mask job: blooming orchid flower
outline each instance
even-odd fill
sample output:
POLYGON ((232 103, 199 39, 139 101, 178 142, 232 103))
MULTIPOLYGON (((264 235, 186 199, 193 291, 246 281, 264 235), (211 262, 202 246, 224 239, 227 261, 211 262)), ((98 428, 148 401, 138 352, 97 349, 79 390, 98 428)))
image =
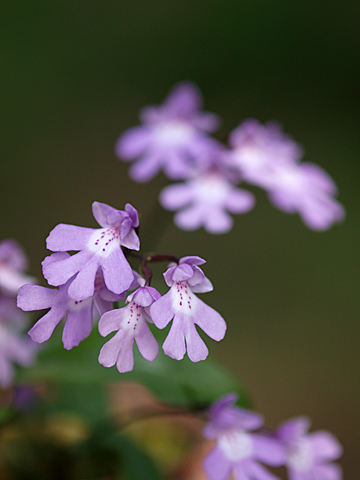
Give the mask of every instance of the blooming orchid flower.
POLYGON ((0 385, 5 388, 9 387, 12 383, 15 371, 13 364, 15 363, 27 367, 33 364, 37 346, 33 341, 23 334, 24 328, 27 324, 27 318, 23 312, 16 307, 15 299, 6 297, 0 296, 0 385))
POLYGON ((158 343, 148 327, 147 322, 152 322, 149 313, 149 308, 152 303, 160 297, 159 292, 154 288, 147 286, 141 286, 127 298, 128 305, 122 308, 113 310, 102 315, 98 325, 100 334, 105 337, 110 333, 117 330, 117 333, 102 347, 99 357, 99 363, 106 367, 110 367, 116 364, 119 372, 123 373, 131 371, 134 365, 133 344, 135 340, 141 354, 147 361, 153 361, 156 357, 159 350, 158 343))
POLYGON ((191 361, 195 362, 206 359, 208 353, 208 349, 196 330, 196 324, 211 338, 217 341, 223 340, 226 330, 226 323, 220 314, 196 297, 194 293, 208 292, 213 289, 212 285, 198 266, 205 263, 204 259, 194 256, 180 258, 179 265, 171 265, 164 274, 164 278, 170 289, 164 296, 154 302, 150 309, 150 314, 156 327, 163 329, 173 319, 170 331, 163 345, 163 349, 165 354, 177 360, 181 360, 184 356, 186 350, 191 361))
MULTIPOLYGON (((90 297, 84 300, 73 300, 69 295, 69 289, 76 276, 71 277, 65 284, 56 289, 51 289, 35 285, 25 285, 20 288, 18 294, 18 306, 25 311, 40 310, 50 308, 50 311, 37 321, 37 322, 29 331, 30 336, 35 342, 42 343, 50 338, 55 328, 62 319, 66 317, 62 338, 65 349, 70 350, 90 335, 92 329, 93 321, 96 316, 95 306, 100 315, 113 308, 113 302, 121 300, 126 297, 126 291, 122 294, 117 295, 108 290, 105 284, 101 270, 102 269, 98 269, 95 279, 95 285, 94 294, 90 297)), ((64 261, 71 256, 65 252, 58 252, 46 258, 43 263, 45 267, 53 263, 64 261)))
POLYGON ((285 455, 284 448, 278 440, 261 433, 249 433, 250 431, 259 429, 263 424, 263 418, 258 414, 233 405, 238 397, 234 394, 229 394, 217 401, 209 409, 209 421, 205 427, 203 433, 206 439, 216 439, 216 444, 204 460, 203 466, 209 480, 227 480, 233 472, 235 480, 279 480, 264 468, 259 462, 262 462, 271 466, 282 466, 285 462, 285 455))
POLYGON ((203 152, 211 148, 215 141, 206 135, 207 132, 213 132, 218 126, 218 117, 212 113, 200 111, 202 104, 201 94, 194 84, 187 82, 176 85, 166 99, 163 105, 145 107, 141 113, 141 119, 145 125, 129 129, 120 137, 115 147, 117 155, 125 161, 131 161, 138 158, 137 162, 130 168, 130 175, 135 181, 142 182, 150 181, 162 168, 169 179, 176 180, 188 177, 191 173, 196 162, 203 152))
POLYGON ((23 284, 30 283, 34 283, 35 279, 23 273, 26 269, 28 264, 27 259, 20 245, 14 240, 9 239, 0 242, 0 287, 4 292, 5 294, 16 295, 17 291, 23 284))
POLYGON ((286 450, 287 459, 286 463, 288 470, 290 480, 342 480, 342 474, 340 466, 331 462, 338 459, 342 453, 342 447, 334 436, 326 431, 319 431, 308 434, 310 422, 306 417, 297 417, 283 423, 277 430, 277 436, 284 446, 286 450))
POLYGON ((120 294, 128 289, 134 278, 133 272, 122 251, 121 246, 139 251, 139 239, 134 229, 139 225, 137 210, 127 203, 124 211, 117 210, 103 203, 94 202, 92 207, 94 216, 102 228, 94 229, 62 224, 56 226, 50 233, 47 239, 47 248, 52 251, 63 252, 70 250, 81 251, 74 255, 55 262, 43 264, 43 273, 49 284, 55 286, 63 285, 77 273, 76 277, 69 286, 68 291, 69 297, 78 301, 87 299, 93 296, 95 276, 99 266, 102 270, 106 287, 115 294, 120 294))

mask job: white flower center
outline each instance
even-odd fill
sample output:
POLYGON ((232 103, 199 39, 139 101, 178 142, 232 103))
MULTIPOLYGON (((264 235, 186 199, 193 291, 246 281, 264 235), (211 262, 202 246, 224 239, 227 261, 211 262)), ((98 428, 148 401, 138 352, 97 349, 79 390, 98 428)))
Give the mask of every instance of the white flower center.
POLYGON ((84 300, 74 300, 70 298, 69 298, 68 302, 68 306, 69 310, 76 311, 82 310, 84 308, 88 306, 92 303, 93 299, 93 297, 91 297, 84 300))
POLYGON ((223 178, 216 174, 211 174, 206 176, 199 178, 193 181, 193 188, 196 195, 199 200, 208 203, 206 204, 212 203, 218 205, 226 199, 229 192, 230 187, 227 181, 223 179, 223 178))
POLYGON ((138 329, 139 325, 143 320, 142 307, 134 302, 132 300, 126 308, 125 314, 123 320, 121 324, 122 328, 128 331, 129 335, 136 336, 138 329))
POLYGON ((173 120, 158 124, 154 129, 154 135, 156 139, 156 143, 159 143, 164 146, 174 146, 186 144, 193 136, 194 132, 194 128, 190 125, 184 122, 177 120, 173 120))
POLYGON ((182 282, 177 282, 173 285, 172 289, 173 301, 173 307, 175 311, 180 312, 184 314, 194 314, 195 308, 196 308, 195 297, 192 293, 186 281, 180 281, 182 282))
POLYGON ((219 445, 229 460, 235 462, 251 456, 253 449, 253 444, 251 438, 249 434, 243 431, 235 430, 226 432, 219 437, 219 445))
POLYGON ((100 256, 106 257, 110 254, 117 248, 120 246, 120 229, 117 227, 108 227, 110 228, 99 229, 94 232, 91 236, 88 243, 88 248, 91 252, 95 253, 100 256))
POLYGON ((309 470, 313 464, 314 459, 314 455, 310 443, 306 438, 302 438, 297 440, 294 444, 290 446, 288 455, 287 464, 291 467, 301 472, 304 472, 309 470))

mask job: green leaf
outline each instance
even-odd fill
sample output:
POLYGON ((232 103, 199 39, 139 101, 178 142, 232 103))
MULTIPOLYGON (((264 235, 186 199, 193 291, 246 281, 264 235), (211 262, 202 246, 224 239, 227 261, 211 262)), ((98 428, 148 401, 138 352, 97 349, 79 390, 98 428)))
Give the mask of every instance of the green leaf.
MULTIPOLYGON (((78 384, 97 385, 117 381, 137 381, 149 388, 155 396, 165 403, 183 407, 206 406, 227 393, 234 392, 240 394, 240 405, 249 406, 248 399, 235 377, 213 359, 209 358, 204 361, 196 363, 191 362, 187 357, 180 361, 174 360, 164 354, 161 348, 158 357, 152 362, 146 361, 139 353, 136 346, 134 349, 135 365, 132 372, 121 374, 115 367, 105 368, 98 363, 98 354, 103 344, 108 340, 101 337, 95 328, 90 337, 85 340, 78 346, 69 351, 63 349, 58 332, 39 353, 37 362, 34 367, 20 370, 18 377, 18 382, 72 382, 78 384)), ((157 331, 156 335, 161 342, 166 333, 157 331)))

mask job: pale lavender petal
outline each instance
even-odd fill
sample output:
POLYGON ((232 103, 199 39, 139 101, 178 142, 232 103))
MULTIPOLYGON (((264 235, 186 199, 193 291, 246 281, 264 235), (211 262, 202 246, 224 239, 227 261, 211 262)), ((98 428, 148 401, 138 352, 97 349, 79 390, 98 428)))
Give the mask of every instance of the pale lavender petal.
POLYGON ((282 210, 283 210, 288 213, 295 213, 297 209, 297 201, 296 197, 289 196, 286 192, 276 190, 270 193, 269 192, 269 197, 272 203, 277 207, 282 210))
POLYGON ((139 325, 138 331, 135 340, 139 350, 141 354, 145 359, 149 361, 153 361, 157 356, 159 351, 159 347, 157 342, 155 338, 151 332, 145 320, 143 320, 139 325))
POLYGON ((126 236, 122 237, 121 238, 121 245, 129 249, 136 250, 137 252, 140 248, 140 241, 138 236, 133 228, 132 228, 126 236))
POLYGON ((204 216, 204 228, 210 232, 210 233, 217 234, 225 233, 231 230, 233 224, 233 220, 230 215, 223 210, 219 208, 215 208, 213 204, 209 209, 204 216))
POLYGON ((335 183, 328 173, 319 166, 315 164, 308 162, 301 162, 301 170, 316 188, 325 192, 331 195, 337 195, 337 187, 335 183))
POLYGON ((100 319, 98 324, 98 328, 100 335, 104 337, 108 335, 112 332, 119 329, 122 321, 126 312, 126 307, 112 310, 103 314, 100 319))
POLYGON ((134 338, 129 335, 125 335, 121 346, 116 364, 117 368, 120 373, 125 373, 133 370, 134 363, 133 348, 133 344, 134 338))
POLYGON ((52 334, 54 330, 57 325, 66 314, 68 309, 67 305, 53 307, 48 313, 38 320, 38 322, 30 329, 29 334, 33 341, 38 343, 42 343, 48 340, 52 334))
POLYGON ((147 286, 148 287, 141 287, 137 290, 134 293, 131 299, 132 300, 137 304, 141 306, 142 307, 147 307, 151 305, 154 301, 159 299, 162 296, 160 294, 155 288, 147 286))
POLYGON ((50 285, 57 286, 65 284, 69 279, 82 269, 82 268, 87 262, 91 258, 92 254, 87 251, 82 251, 64 260, 54 262, 48 265, 43 264, 43 272, 44 276, 50 285))
POLYGON ((208 349, 197 331, 193 323, 187 322, 185 329, 183 326, 185 333, 185 337, 186 341, 187 351, 189 358, 192 362, 196 362, 201 361, 206 359, 208 355, 208 349))
MULTIPOLYGON (((128 333, 125 330, 121 329, 106 343, 105 343, 101 349, 98 360, 100 364, 107 368, 112 366, 116 363, 118 358, 119 352, 123 345, 126 341, 126 337, 129 337, 128 333)), ((134 338, 130 337, 132 343, 134 338)))
POLYGON ((213 290, 213 286, 209 279, 205 277, 204 281, 202 283, 191 287, 191 290, 195 293, 205 293, 209 292, 213 290))
POLYGON ((150 308, 150 315, 154 323, 157 328, 161 329, 165 328, 174 316, 172 305, 172 295, 171 290, 168 292, 158 300, 153 303, 150 308))
POLYGON ((174 282, 173 283, 172 277, 174 272, 177 267, 177 264, 171 263, 170 266, 163 275, 165 281, 168 286, 170 287, 172 286, 174 282))
POLYGON ((225 201, 225 206, 230 212, 235 214, 244 213, 252 209, 255 204, 255 199, 254 195, 249 192, 239 189, 234 188, 229 192, 227 197, 225 201))
POLYGON ((65 224, 59 224, 52 230, 46 240, 46 244, 48 249, 52 251, 58 251, 62 252, 69 251, 76 251, 81 250, 85 248, 91 236, 97 229, 94 229, 65 224))
POLYGON ((232 466, 231 462, 226 458, 223 452, 217 444, 206 457, 204 460, 203 465, 204 470, 209 480, 227 480, 231 474, 232 466))
POLYGON ((51 308, 55 301, 57 296, 59 295, 59 291, 56 289, 50 289, 43 287, 35 285, 24 285, 18 290, 17 305, 18 307, 25 311, 40 310, 44 309, 51 308))
POLYGON ((261 465, 257 463, 252 461, 248 461, 246 464, 246 471, 249 476, 252 480, 279 480, 279 478, 271 473, 267 470, 261 465))
POLYGON ((261 434, 253 434, 252 437, 254 448, 254 457, 267 464, 273 466, 277 467, 285 464, 286 460, 286 455, 284 446, 275 438, 271 438, 261 434))
POLYGON ((325 461, 329 461, 338 459, 342 454, 342 447, 336 438, 330 433, 326 431, 318 431, 313 433, 309 434, 308 438, 311 442, 316 462, 325 461))
POLYGON ((188 285, 192 288, 191 289, 197 285, 202 284, 205 280, 205 276, 203 272, 200 268, 195 265, 192 267, 193 271, 192 277, 187 280, 188 285))
POLYGON ((63 260, 64 260, 70 257, 70 254, 66 252, 55 252, 57 253, 53 253, 45 258, 42 262, 42 267, 43 269, 49 265, 55 262, 57 262, 63 260))
MULTIPOLYGON (((176 360, 180 360, 184 357, 186 349, 185 348, 185 341, 183 329, 183 319, 175 317, 172 324, 169 334, 165 340, 162 348, 165 354, 176 360)), ((156 324, 154 320, 155 326, 156 324)))
POLYGON ((225 335, 226 329, 226 324, 224 320, 219 313, 207 305, 201 300, 197 298, 196 307, 196 313, 194 321, 208 336, 214 340, 219 341, 223 339, 225 335))
POLYGON ((97 257, 93 257, 90 261, 85 264, 71 283, 68 289, 68 293, 69 297, 75 300, 84 300, 94 295, 95 283, 95 277, 99 264, 97 257))
POLYGON ((174 218, 174 221, 177 226, 185 230, 194 230, 200 227, 203 223, 203 210, 200 206, 195 204, 177 213, 174 218))
POLYGON ((149 127, 143 126, 137 126, 129 129, 122 134, 115 145, 115 149, 116 155, 125 161, 130 161, 141 155, 150 146, 152 137, 152 131, 149 127))
POLYGON ((139 226, 139 219, 137 210, 129 203, 128 202, 125 206, 125 211, 128 215, 131 220, 132 224, 132 228, 133 226, 135 228, 139 226))
POLYGON ((92 302, 88 302, 86 306, 80 309, 76 310, 70 310, 67 316, 65 324, 63 331, 62 339, 63 343, 65 349, 69 350, 78 345, 82 341, 89 336, 92 330, 92 302))
POLYGON ((189 154, 184 147, 183 151, 178 147, 174 147, 167 149, 167 151, 164 151, 163 155, 166 159, 166 162, 163 162, 163 166, 165 175, 170 179, 175 181, 184 179, 188 178, 192 176, 194 172, 194 166, 189 160, 189 154))
POLYGON ((312 478, 318 480, 342 480, 343 476, 342 474, 342 470, 340 466, 336 464, 327 464, 325 465, 315 465, 312 469, 311 473, 313 474, 312 478))
POLYGON ((145 156, 138 160, 131 166, 129 170, 129 174, 132 179, 137 182, 146 182, 150 180, 159 173, 162 166, 162 162, 158 152, 156 151, 144 155, 145 156))
POLYGON ((209 112, 202 112, 201 114, 196 116, 192 120, 191 124, 198 129, 203 131, 206 132, 213 132, 218 129, 221 123, 220 117, 217 115, 213 113, 209 112))
POLYGON ((181 84, 175 85, 166 99, 162 108, 168 112, 171 117, 187 118, 191 118, 192 114, 201 108, 202 104, 202 97, 198 88, 192 82, 182 82, 181 84))
POLYGON ((160 204, 167 210, 176 210, 185 206, 193 200, 194 196, 194 191, 191 185, 187 183, 177 183, 179 184, 170 185, 166 187, 160 192, 159 199, 160 204))
POLYGON ((125 216, 125 212, 116 209, 106 204, 94 201, 92 205, 92 210, 94 217, 101 227, 105 228, 116 225, 121 223, 125 216))
POLYGON ((179 264, 183 264, 185 263, 189 265, 193 265, 196 266, 201 265, 206 263, 206 260, 202 259, 201 257, 195 256, 184 256, 186 257, 182 257, 179 261, 179 264))
POLYGON ((175 268, 172 277, 173 282, 178 282, 185 281, 192 277, 193 273, 193 268, 189 265, 185 264, 181 264, 175 268))
POLYGON ((108 289, 114 293, 120 294, 129 288, 134 278, 132 270, 120 247, 112 251, 108 256, 103 258, 101 262, 105 283, 108 289))
POLYGON ((286 443, 305 435, 310 427, 310 419, 305 416, 300 416, 289 420, 281 424, 277 430, 278 437, 286 443))

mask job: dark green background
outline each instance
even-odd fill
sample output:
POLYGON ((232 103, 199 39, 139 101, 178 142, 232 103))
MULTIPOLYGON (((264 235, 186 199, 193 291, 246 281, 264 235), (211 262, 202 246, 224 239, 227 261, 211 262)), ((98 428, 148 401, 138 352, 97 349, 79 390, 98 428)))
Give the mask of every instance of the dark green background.
POLYGON ((360 142, 359 137, 359 24, 360 4, 356 1, 314 0, 292 1, 247 0, 69 1, 3 1, 0 8, 1 64, 1 238, 18 238, 31 258, 31 272, 41 278, 40 262, 46 254, 44 237, 59 222, 96 227, 90 206, 94 199, 121 208, 129 201, 142 213, 142 248, 181 255, 199 255, 208 260, 205 270, 215 285, 215 291, 203 298, 222 313, 230 326, 225 340, 219 344, 209 341, 211 353, 238 374, 253 395, 256 409, 265 414, 270 428, 292 415, 309 414, 315 428, 327 428, 337 435, 347 450, 342 460, 346 479, 358 479, 359 413, 359 199, 358 195, 360 142), (173 84, 184 79, 195 81, 203 91, 206 109, 219 113, 224 122, 219 139, 249 115, 264 121, 275 119, 305 147, 305 160, 317 162, 335 178, 340 190, 340 199, 347 209, 347 221, 325 233, 308 231, 299 218, 277 211, 259 190, 257 204, 253 212, 235 218, 235 228, 227 235, 213 236, 203 231, 186 233, 172 226, 172 215, 156 206, 159 189, 168 182, 162 176, 145 185, 133 184, 127 175, 127 166, 117 161, 112 148, 121 131, 136 124, 138 112, 143 105, 161 102, 173 84))

